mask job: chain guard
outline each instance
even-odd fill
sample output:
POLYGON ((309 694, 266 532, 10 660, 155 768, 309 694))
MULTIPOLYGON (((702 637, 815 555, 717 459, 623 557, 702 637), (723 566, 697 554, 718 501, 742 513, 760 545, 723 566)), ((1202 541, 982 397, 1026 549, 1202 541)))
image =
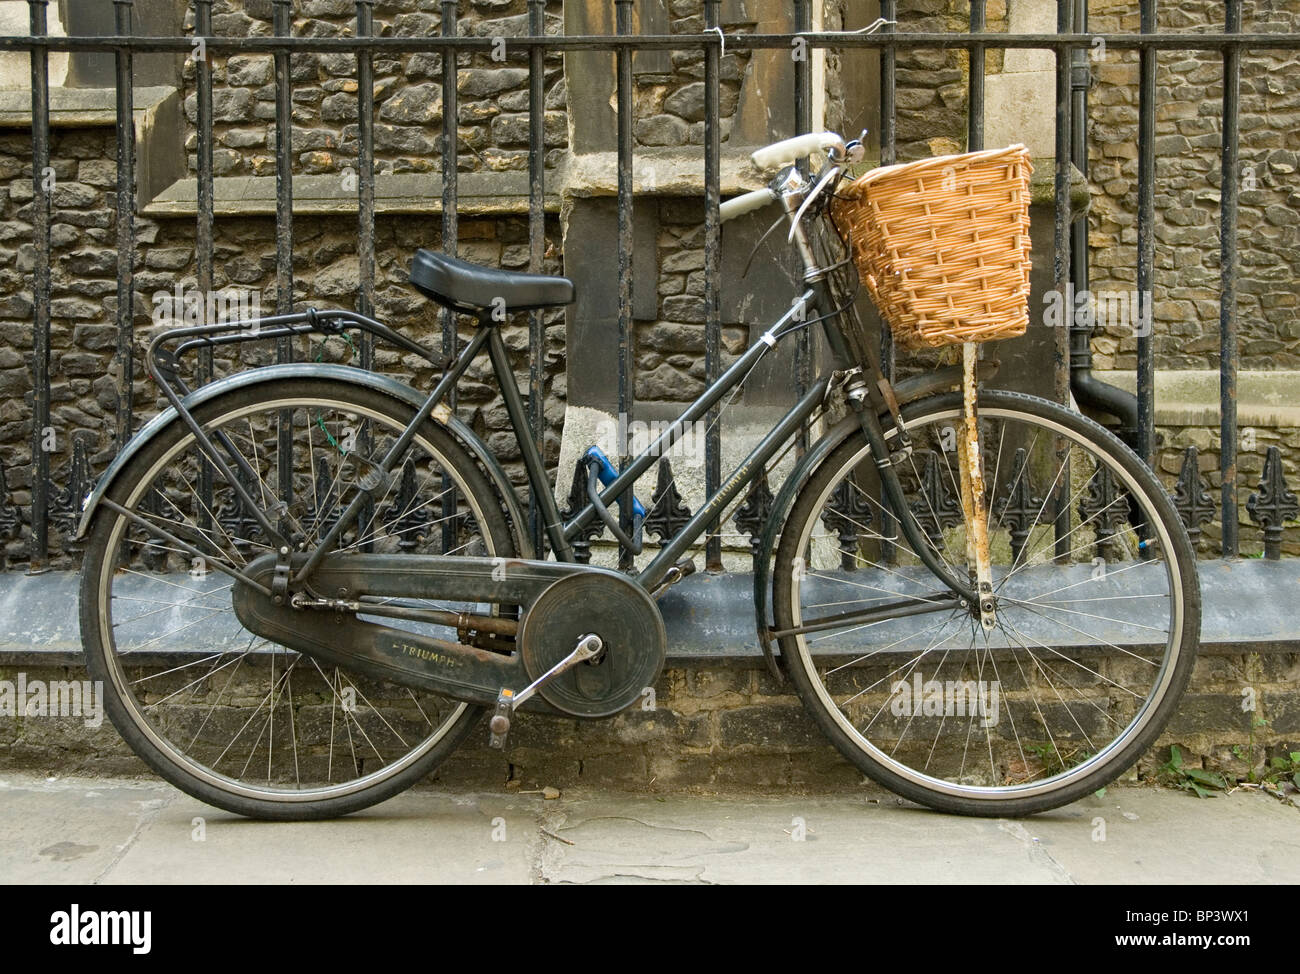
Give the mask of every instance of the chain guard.
POLYGON ((518 638, 525 669, 533 681, 572 652, 581 637, 592 632, 600 637, 606 649, 598 660, 581 663, 540 686, 537 693, 555 708, 579 718, 599 718, 619 713, 642 696, 644 688, 653 686, 663 667, 666 651, 666 631, 658 607, 642 586, 620 576, 605 573, 564 576, 546 588, 527 611, 518 638))

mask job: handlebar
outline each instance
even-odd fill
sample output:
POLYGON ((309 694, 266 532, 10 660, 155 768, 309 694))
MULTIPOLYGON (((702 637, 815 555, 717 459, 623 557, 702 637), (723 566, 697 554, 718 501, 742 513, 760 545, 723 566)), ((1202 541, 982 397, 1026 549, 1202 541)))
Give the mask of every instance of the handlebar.
POLYGON ((752 163, 761 170, 769 169, 805 158, 814 151, 832 149, 838 151, 832 154, 842 157, 845 150, 845 143, 841 136, 832 132, 816 132, 790 138, 756 150, 751 156, 752 163))
POLYGON ((721 203, 719 210, 720 221, 724 222, 752 211, 764 207, 777 200, 777 194, 769 186, 762 189, 743 194, 721 203))
MULTIPOLYGON (((815 132, 783 140, 757 150, 751 156, 752 162, 759 170, 767 170, 798 161, 817 151, 826 151, 837 166, 861 157, 860 151, 853 152, 860 145, 856 142, 847 145, 841 136, 832 132, 815 132)), ((769 187, 740 195, 722 203, 719 212, 721 221, 725 222, 768 205, 778 200, 780 196, 775 188, 769 187)))

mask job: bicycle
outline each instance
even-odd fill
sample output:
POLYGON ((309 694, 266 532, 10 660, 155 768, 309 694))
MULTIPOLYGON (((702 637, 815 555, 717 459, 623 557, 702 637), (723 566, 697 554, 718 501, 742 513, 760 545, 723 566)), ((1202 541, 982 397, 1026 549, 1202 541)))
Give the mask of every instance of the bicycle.
POLYGON ((568 279, 488 269, 424 249, 415 254, 410 280, 426 297, 477 320, 473 334, 450 362, 380 322, 350 311, 310 309, 256 320, 164 330, 148 345, 148 371, 171 404, 132 439, 87 499, 78 536, 86 539, 80 614, 89 672, 104 684, 107 713, 134 752, 170 783, 211 805, 261 819, 313 819, 349 813, 386 799, 434 770, 490 711, 489 744, 503 747, 519 709, 592 720, 621 712, 653 685, 664 663, 667 637, 655 598, 694 570, 687 551, 813 420, 825 427, 778 490, 754 560, 758 638, 768 663, 793 685, 818 725, 851 763, 903 797, 949 812, 1013 817, 1059 806, 1103 787, 1135 762, 1170 718, 1196 656, 1200 603, 1193 548, 1165 490, 1137 456, 1103 427, 1052 401, 964 385, 957 366, 888 383, 853 307, 852 268, 827 223, 827 203, 862 144, 819 132, 755 152, 756 165, 779 173, 768 187, 721 204, 722 219, 780 202, 807 284, 801 296, 657 439, 618 470, 596 450, 586 455, 586 505, 561 517, 494 312, 562 307, 574 298, 568 279), (709 414, 779 340, 819 323, 833 363, 655 556, 629 574, 575 561, 574 542, 597 523, 638 554, 644 513, 631 487, 694 423, 709 414), (355 329, 443 369, 427 394, 379 373, 336 364, 294 363, 256 367, 190 390, 180 367, 186 353, 220 354, 245 340, 350 334, 355 329), (534 552, 519 497, 491 451, 451 411, 446 398, 483 351, 497 380, 553 558, 534 552), (953 436, 968 418, 978 439, 976 505, 958 504, 964 477, 953 436), (192 641, 188 654, 159 670, 150 649, 181 631, 192 641), (810 178, 795 164, 821 151, 827 160, 810 178))

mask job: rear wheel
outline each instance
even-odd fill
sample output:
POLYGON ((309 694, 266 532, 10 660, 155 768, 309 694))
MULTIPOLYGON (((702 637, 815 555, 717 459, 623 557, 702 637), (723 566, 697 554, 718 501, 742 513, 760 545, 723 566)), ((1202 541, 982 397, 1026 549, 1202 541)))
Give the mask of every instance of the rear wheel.
MULTIPOLYGON (((1166 491, 1147 467, 1108 430, 1056 404, 1020 394, 985 391, 978 404, 998 624, 988 633, 968 608, 934 608, 952 598, 902 537, 895 514, 882 504, 879 478, 864 435, 853 436, 827 458, 803 488, 784 527, 774 570, 774 617, 787 670, 806 706, 837 747, 866 774, 905 797, 945 811, 995 816, 1028 814, 1065 804, 1109 783, 1137 760, 1168 721, 1191 671, 1199 635, 1200 599, 1193 551, 1166 491), (888 604, 898 611, 884 621, 851 617, 888 604)), ((895 465, 911 508, 932 549, 958 579, 969 574, 955 448, 963 411, 959 393, 915 402, 903 412, 914 453, 895 465)))
MULTIPOLYGON (((470 733, 482 709, 322 663, 244 630, 231 603, 232 580, 206 563, 213 559, 240 567, 270 550, 270 539, 197 449, 193 434, 178 419, 135 455, 113 483, 108 498, 207 555, 199 558, 119 513, 101 506, 87 539, 81 593, 81 624, 89 671, 103 685, 107 714, 135 752, 169 782, 209 804, 247 816, 276 819, 325 818, 356 811, 394 795, 434 770, 470 733)), ((244 486, 284 534, 311 545, 329 529, 352 499, 365 459, 381 457, 415 416, 411 406, 345 382, 306 379, 239 389, 196 408, 193 416, 209 437, 222 432, 256 474, 244 486)), ((509 557, 515 555, 510 529, 487 479, 448 434, 430 422, 421 428, 386 489, 341 538, 339 550, 509 557)), ((455 641, 458 636, 437 626, 385 620, 455 641)), ((483 607, 409 599, 412 605, 461 610, 483 607)))

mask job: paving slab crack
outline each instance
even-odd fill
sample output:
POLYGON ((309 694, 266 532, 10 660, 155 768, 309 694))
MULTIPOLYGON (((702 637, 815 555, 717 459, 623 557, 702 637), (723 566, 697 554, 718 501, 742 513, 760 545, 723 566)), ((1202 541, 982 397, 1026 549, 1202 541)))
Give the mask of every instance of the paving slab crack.
POLYGON ((690 878, 677 878, 649 875, 633 872, 614 872, 583 880, 561 880, 558 885, 598 885, 621 882, 633 882, 646 885, 706 885, 710 886, 719 885, 702 877, 703 866, 698 873, 690 878))
POLYGON ((1038 839, 1032 835, 1020 822, 1005 820, 998 823, 999 830, 1008 834, 1020 841, 1027 851, 1030 861, 1045 868, 1056 877, 1059 883, 1071 885, 1078 885, 1069 871, 1046 850, 1038 839))
POLYGON ((175 799, 175 795, 161 798, 145 800, 140 802, 143 807, 140 816, 130 834, 114 856, 91 882, 91 885, 101 885, 112 871, 119 865, 144 832, 175 799))
MULTIPOLYGON (((701 830, 695 829, 653 824, 633 816, 598 815, 583 819, 574 825, 568 827, 568 830, 577 829, 590 824, 600 822, 632 822, 645 828, 661 832, 669 832, 700 836, 710 842, 717 842, 711 835, 701 830)), ((725 851, 739 851, 729 849, 725 851)))

